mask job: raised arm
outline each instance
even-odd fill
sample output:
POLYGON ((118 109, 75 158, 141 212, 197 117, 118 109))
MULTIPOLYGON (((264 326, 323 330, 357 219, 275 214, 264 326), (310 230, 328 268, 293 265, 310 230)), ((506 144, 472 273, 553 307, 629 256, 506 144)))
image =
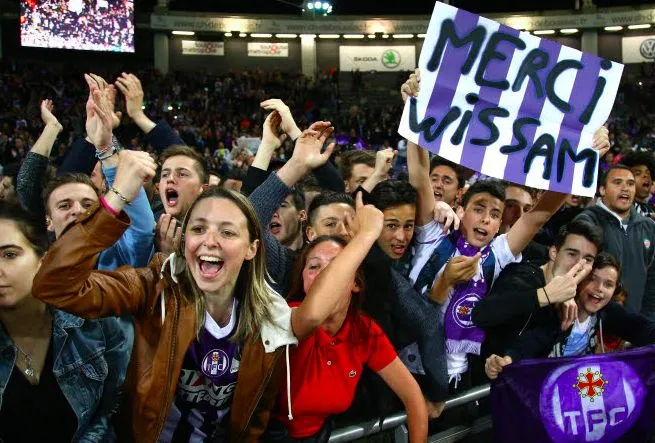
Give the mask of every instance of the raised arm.
POLYGON ((389 172, 391 168, 394 158, 397 152, 391 148, 388 148, 377 151, 374 172, 362 183, 361 187, 370 193, 371 193, 376 186, 381 182, 388 179, 389 172))
MULTIPOLYGON (((432 221, 435 201, 429 174, 430 161, 428 152, 409 140, 407 146, 407 164, 410 184, 417 190, 418 198, 416 216, 416 225, 422 226, 432 221)), ((409 77, 407 81, 401 86, 401 96, 404 104, 408 97, 417 97, 420 90, 420 71, 418 68, 409 77)))
POLYGON ((144 133, 149 134, 155 128, 156 124, 145 115, 143 108, 144 92, 140 81, 134 74, 123 73, 116 80, 115 85, 125 97, 126 107, 127 114, 144 133))
MULTIPOLYGON (((90 210, 57 240, 44 257, 42 265, 34 280, 33 295, 47 303, 84 318, 95 318, 114 315, 119 316, 141 313, 149 297, 155 297, 159 270, 126 268, 112 272, 94 271, 98 254, 111 246, 122 236, 129 225, 129 218, 122 210, 138 193, 145 181, 155 175, 155 161, 147 153, 134 152, 133 162, 119 165, 114 185, 100 201, 100 207, 90 210)), ((106 146, 111 143, 111 116, 101 91, 95 85, 92 89, 93 99, 93 119, 97 119, 95 129, 89 136, 96 146, 106 146)), ((124 156, 129 153, 124 151, 119 155, 124 156)))
POLYGON ((45 125, 43 131, 37 140, 21 166, 17 178, 17 195, 22 205, 34 216, 43 219, 45 215, 45 210, 41 194, 45 181, 50 154, 54 143, 58 135, 63 129, 57 118, 52 114, 53 105, 51 100, 43 100, 41 104, 41 117, 45 125))
POLYGON ((310 335, 327 319, 350 286, 360 265, 381 233, 383 222, 383 213, 373 206, 363 204, 361 194, 358 194, 356 201, 356 215, 352 229, 356 233, 351 241, 319 275, 313 283, 301 305, 292 311, 291 324, 295 336, 300 340, 310 335))
MULTIPOLYGON (((552 216, 556 212, 560 209, 565 200, 567 195, 552 191, 547 191, 542 197, 531 211, 524 214, 520 217, 507 234, 507 239, 510 250, 516 256, 521 253, 527 245, 537 233, 552 216)), ((601 158, 610 146, 607 128, 601 127, 596 131, 593 141, 593 146, 601 158)))

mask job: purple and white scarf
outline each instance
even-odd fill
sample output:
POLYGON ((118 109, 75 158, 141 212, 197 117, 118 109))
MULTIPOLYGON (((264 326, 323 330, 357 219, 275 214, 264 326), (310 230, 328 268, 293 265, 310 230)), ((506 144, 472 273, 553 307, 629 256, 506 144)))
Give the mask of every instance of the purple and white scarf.
POLYGON ((486 294, 487 286, 482 269, 482 265, 489 255, 491 248, 487 245, 481 249, 469 244, 460 232, 456 230, 454 239, 456 250, 463 256, 471 257, 480 251, 481 255, 478 272, 469 282, 456 285, 452 294, 450 302, 446 310, 444 322, 446 343, 446 349, 448 353, 468 353, 480 355, 481 347, 485 337, 484 330, 473 323, 471 315, 474 307, 486 294))

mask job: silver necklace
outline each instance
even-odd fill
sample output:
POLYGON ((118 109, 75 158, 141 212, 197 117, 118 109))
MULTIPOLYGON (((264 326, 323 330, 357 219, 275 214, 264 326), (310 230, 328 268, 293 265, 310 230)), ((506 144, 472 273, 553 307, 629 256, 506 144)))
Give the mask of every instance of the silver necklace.
MULTIPOLYGON (((23 356, 26 368, 23 373, 29 377, 35 377, 35 371, 32 365, 33 359, 31 353, 25 352, 14 340, 14 344, 19 351, 23 356)), ((51 324, 49 319, 37 332, 41 332, 45 326, 51 324)))
POLYGON ((27 353, 20 348, 17 343, 13 342, 22 355, 25 362, 26 368, 24 371, 25 375, 29 377, 33 377, 35 373, 35 372, 32 366, 32 357, 30 353, 27 353))

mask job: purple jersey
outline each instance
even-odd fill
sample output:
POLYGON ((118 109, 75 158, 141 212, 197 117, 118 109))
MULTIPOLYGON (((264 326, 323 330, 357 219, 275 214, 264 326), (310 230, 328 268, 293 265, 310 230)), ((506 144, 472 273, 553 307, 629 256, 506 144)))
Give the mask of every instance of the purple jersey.
POLYGON ((237 344, 229 340, 235 329, 238 316, 237 307, 235 302, 232 316, 228 325, 222 328, 207 314, 204 326, 200 333, 200 337, 192 342, 185 356, 173 403, 159 441, 164 442, 202 442, 211 437, 217 426, 226 425, 234 390, 236 386, 240 358, 237 344))

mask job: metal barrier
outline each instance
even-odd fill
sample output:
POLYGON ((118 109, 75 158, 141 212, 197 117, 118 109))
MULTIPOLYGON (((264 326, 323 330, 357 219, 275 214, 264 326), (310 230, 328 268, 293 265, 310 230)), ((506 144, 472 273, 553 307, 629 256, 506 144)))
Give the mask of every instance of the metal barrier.
MULTIPOLYGON (((405 426, 407 420, 407 416, 404 412, 391 415, 383 420, 373 420, 369 422, 362 423, 335 430, 331 434, 329 442, 347 442, 370 435, 376 434, 384 430, 392 429, 396 428, 396 441, 407 441, 407 430, 405 426)), ((444 410, 453 408, 488 396, 490 392, 490 385, 486 384, 467 391, 456 397, 447 400, 445 406, 444 410)))

